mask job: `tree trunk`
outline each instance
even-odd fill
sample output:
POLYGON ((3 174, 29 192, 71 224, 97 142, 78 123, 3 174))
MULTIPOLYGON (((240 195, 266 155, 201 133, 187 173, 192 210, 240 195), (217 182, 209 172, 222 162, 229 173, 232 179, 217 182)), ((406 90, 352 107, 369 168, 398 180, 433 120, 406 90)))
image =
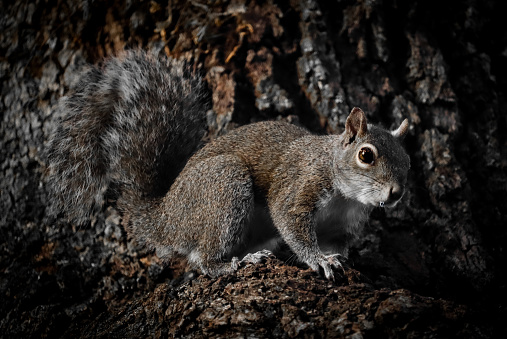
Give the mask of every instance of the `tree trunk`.
POLYGON ((505 113, 507 88, 507 33, 500 1, 364 1, 199 1, 103 1, 37 0, 0 3, 0 74, 2 94, 0 136, 0 292, 0 331, 7 337, 88 337, 209 337, 222 336, 286 337, 305 336, 328 337, 501 337, 507 335, 507 314, 506 275, 507 211, 507 117, 505 113), (127 239, 117 211, 111 205, 96 216, 88 227, 77 228, 63 220, 46 217, 46 207, 50 198, 44 186, 44 146, 58 119, 53 109, 88 63, 96 63, 126 48, 140 48, 187 60, 202 73, 208 85, 212 108, 208 113, 210 139, 246 123, 268 119, 281 119, 303 125, 317 133, 340 133, 352 107, 362 107, 370 121, 392 128, 408 117, 411 125, 405 144, 411 159, 408 192, 396 209, 375 210, 365 232, 350 250, 351 268, 337 282, 328 282, 306 268, 271 259, 265 263, 241 268, 237 273, 216 279, 185 272, 185 263, 177 260, 169 267, 163 267, 156 256, 127 239))

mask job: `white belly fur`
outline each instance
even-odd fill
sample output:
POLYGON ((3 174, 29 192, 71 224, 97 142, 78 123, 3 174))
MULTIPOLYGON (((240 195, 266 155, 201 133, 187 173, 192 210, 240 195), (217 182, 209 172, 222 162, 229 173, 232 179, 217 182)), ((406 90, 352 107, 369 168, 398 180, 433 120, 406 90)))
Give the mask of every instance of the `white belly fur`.
POLYGON ((319 207, 315 217, 316 228, 319 245, 322 251, 327 254, 338 253, 346 255, 348 242, 362 233, 363 227, 370 213, 372 208, 361 203, 353 200, 343 198, 340 194, 335 195, 328 195, 322 198, 318 205, 319 207))

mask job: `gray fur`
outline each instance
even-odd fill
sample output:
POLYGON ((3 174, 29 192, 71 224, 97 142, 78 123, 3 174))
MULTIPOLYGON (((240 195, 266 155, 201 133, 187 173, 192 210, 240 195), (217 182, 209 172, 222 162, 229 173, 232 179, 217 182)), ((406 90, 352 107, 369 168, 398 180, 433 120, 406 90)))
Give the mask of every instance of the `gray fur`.
POLYGON ((301 128, 282 122, 262 122, 241 127, 209 143, 190 157, 202 137, 205 108, 202 102, 202 83, 187 72, 183 64, 173 60, 160 61, 143 53, 130 52, 123 58, 110 60, 102 69, 95 68, 85 74, 75 91, 62 105, 68 115, 53 138, 49 154, 50 184, 57 198, 55 210, 63 209, 73 220, 85 221, 91 209, 102 206, 104 192, 115 183, 121 192, 117 203, 123 214, 123 223, 128 232, 138 241, 154 249, 164 261, 176 253, 186 256, 191 264, 206 274, 214 276, 231 272, 238 268, 238 257, 267 246, 275 247, 283 240, 300 260, 316 271, 322 269, 327 278, 333 279, 333 268, 341 267, 337 251, 345 254, 347 239, 358 235, 371 210, 380 205, 394 206, 402 196, 410 161, 400 143, 408 128, 406 123, 393 133, 367 124, 364 113, 358 108, 353 109, 347 121, 345 132, 340 135, 316 136, 301 128), (365 147, 374 148, 377 156, 373 162, 366 164, 358 160, 358 152, 365 147))
POLYGON ((140 52, 128 52, 124 56, 108 60, 102 68, 94 67, 83 75, 68 97, 61 100, 59 109, 64 112, 64 118, 51 138, 47 151, 49 177, 48 182, 55 198, 52 208, 53 215, 64 210, 70 219, 83 224, 89 219, 90 213, 102 207, 106 190, 114 183, 126 190, 138 192, 143 196, 159 196, 165 193, 185 164, 189 156, 195 151, 205 132, 205 113, 206 109, 203 84, 199 78, 192 76, 183 62, 171 59, 160 60, 153 56, 140 52))

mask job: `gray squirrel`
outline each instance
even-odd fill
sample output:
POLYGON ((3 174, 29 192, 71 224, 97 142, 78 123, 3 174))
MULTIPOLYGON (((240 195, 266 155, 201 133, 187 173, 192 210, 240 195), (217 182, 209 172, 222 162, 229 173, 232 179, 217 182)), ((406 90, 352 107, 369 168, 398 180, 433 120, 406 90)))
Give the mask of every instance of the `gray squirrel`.
POLYGON ((88 221, 91 213, 104 205, 106 191, 113 189, 118 193, 117 206, 122 214, 122 223, 129 234, 140 243, 154 250, 164 262, 176 254, 185 256, 192 266, 211 276, 216 276, 233 272, 241 262, 237 258, 262 249, 272 250, 285 243, 299 260, 315 271, 322 270, 326 278, 334 279, 333 269, 342 267, 340 260, 348 239, 358 235, 374 207, 393 207, 403 196, 411 161, 400 143, 409 128, 406 120, 393 132, 368 124, 364 112, 357 107, 352 110, 346 121, 344 133, 337 135, 315 135, 300 127, 283 122, 258 122, 238 128, 200 147, 206 128, 207 101, 204 83, 184 62, 169 58, 160 58, 141 51, 129 51, 83 73, 70 95, 61 100, 60 108, 65 115, 48 143, 48 183, 54 197, 52 213, 64 212, 70 220, 80 223, 88 221))

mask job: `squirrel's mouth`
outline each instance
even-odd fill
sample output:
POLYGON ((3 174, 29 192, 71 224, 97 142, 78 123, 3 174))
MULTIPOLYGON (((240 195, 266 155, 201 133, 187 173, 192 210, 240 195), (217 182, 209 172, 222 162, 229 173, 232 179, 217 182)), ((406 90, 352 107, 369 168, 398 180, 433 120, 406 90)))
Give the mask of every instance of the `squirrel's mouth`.
POLYGON ((398 199, 397 201, 391 202, 380 201, 378 205, 378 207, 383 208, 394 208, 399 201, 398 199))
POLYGON ((395 207, 398 203, 400 200, 401 202, 401 196, 400 198, 396 200, 392 200, 382 201, 378 202, 378 203, 377 207, 384 208, 391 208, 395 207))

